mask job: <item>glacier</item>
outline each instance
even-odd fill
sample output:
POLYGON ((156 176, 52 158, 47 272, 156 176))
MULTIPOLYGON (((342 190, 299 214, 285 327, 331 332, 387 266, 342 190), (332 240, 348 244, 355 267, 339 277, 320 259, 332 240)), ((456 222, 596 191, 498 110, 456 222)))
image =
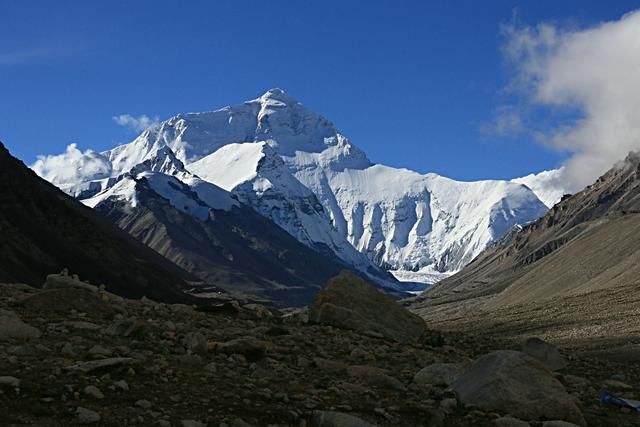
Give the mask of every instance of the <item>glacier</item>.
MULTIPOLYGON (((270 219, 306 245, 320 251, 330 251, 348 264, 388 286, 395 286, 390 275, 380 274, 385 270, 391 272, 396 278, 410 282, 432 283, 460 269, 513 226, 533 221, 546 212, 547 207, 532 189, 520 182, 493 180, 473 182, 460 182, 434 174, 424 174, 374 163, 327 119, 315 113, 280 89, 271 89, 258 98, 210 112, 180 114, 144 131, 131 142, 100 153, 74 153, 73 162, 57 162, 62 170, 84 162, 101 163, 96 173, 81 175, 48 170, 44 178, 66 176, 65 182, 50 180, 68 193, 91 205, 121 183, 123 176, 137 176, 144 169, 169 176, 189 186, 206 181, 270 219)), ((158 179, 158 191, 166 191, 168 180, 158 179)), ((122 188, 122 197, 126 198, 126 188, 122 188)))

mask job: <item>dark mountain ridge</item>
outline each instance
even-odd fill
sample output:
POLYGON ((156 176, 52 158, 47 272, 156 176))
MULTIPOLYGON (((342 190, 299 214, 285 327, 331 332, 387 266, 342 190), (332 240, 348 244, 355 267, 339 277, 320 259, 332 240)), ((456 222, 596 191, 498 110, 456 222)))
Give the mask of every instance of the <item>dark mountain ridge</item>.
POLYGON ((138 242, 86 207, 37 175, 16 158, 0 142, 0 258, 0 282, 20 282, 41 287, 48 274, 67 268, 81 277, 96 284, 105 284, 109 291, 128 297, 139 297, 146 296, 164 301, 186 301, 192 299, 182 292, 188 281, 199 280, 138 242))

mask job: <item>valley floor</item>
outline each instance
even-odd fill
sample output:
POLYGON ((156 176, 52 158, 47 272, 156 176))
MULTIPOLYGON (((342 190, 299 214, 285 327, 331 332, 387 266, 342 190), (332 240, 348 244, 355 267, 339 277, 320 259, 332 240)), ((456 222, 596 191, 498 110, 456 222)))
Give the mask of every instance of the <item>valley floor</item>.
POLYGON ((487 337, 495 337, 518 343, 528 337, 535 336, 554 343, 577 354, 586 354, 626 362, 640 363, 640 295, 637 291, 637 284, 596 291, 503 307, 486 309, 485 304, 489 303, 493 296, 487 296, 465 299, 451 295, 441 298, 431 299, 419 297, 411 305, 411 310, 425 318, 430 326, 439 330, 464 332, 487 337))
MULTIPOLYGON (((305 322, 304 312, 287 313, 271 311, 255 305, 222 304, 199 307, 160 304, 147 300, 125 300, 110 294, 66 289, 38 290, 22 285, 0 285, 0 339, 0 425, 72 426, 87 423, 104 426, 313 426, 326 410, 349 414, 379 426, 495 426, 494 420, 504 415, 458 404, 445 386, 415 383, 413 376, 425 366, 438 362, 466 362, 492 350, 517 346, 497 336, 508 329, 509 313, 491 324, 490 332, 461 317, 457 323, 431 319, 431 326, 453 330, 473 329, 472 333, 433 333, 433 340, 415 345, 402 345, 364 334, 305 322), (13 336, 6 335, 13 324, 13 336)), ((613 378, 636 387, 622 392, 634 396, 640 383, 640 368, 636 362, 620 363, 581 356, 568 349, 569 367, 556 375, 577 398, 589 426, 632 426, 640 422, 638 414, 599 404, 597 395, 605 382, 613 378)), ((553 312, 539 313, 546 329, 517 326, 525 334, 552 330, 553 312)), ((546 335, 558 340, 570 335, 570 326, 556 336, 546 335)))

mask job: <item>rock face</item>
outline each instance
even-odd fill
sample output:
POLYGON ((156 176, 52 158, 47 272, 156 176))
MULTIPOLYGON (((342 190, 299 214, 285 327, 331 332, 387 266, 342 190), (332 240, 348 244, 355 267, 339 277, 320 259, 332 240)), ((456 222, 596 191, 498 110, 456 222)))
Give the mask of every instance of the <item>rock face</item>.
POLYGON ((327 286, 316 298, 309 310, 309 320, 316 323, 325 324, 377 335, 403 343, 416 343, 427 334, 427 329, 423 319, 409 312, 390 297, 385 295, 356 275, 344 270, 340 275, 330 280, 327 286))
POLYGON ((463 403, 473 405, 483 409, 505 412, 518 417, 530 420, 542 418, 563 420, 586 426, 583 415, 562 384, 557 380, 542 366, 533 359, 523 353, 515 351, 496 351, 481 357, 451 385, 463 403))
POLYGON ((560 370, 566 368, 567 362, 563 355, 559 351, 557 347, 538 338, 528 338, 523 344, 521 351, 537 360, 548 369, 552 371, 560 370))

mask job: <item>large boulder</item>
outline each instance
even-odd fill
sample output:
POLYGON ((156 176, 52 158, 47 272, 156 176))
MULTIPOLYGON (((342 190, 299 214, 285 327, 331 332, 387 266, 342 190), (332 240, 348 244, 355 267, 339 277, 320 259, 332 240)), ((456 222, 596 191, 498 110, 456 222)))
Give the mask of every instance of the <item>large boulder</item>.
POLYGON ((358 276, 344 270, 341 274, 331 279, 323 291, 319 293, 309 310, 309 321, 357 331, 375 336, 380 336, 403 343, 415 343, 425 336, 427 331, 425 323, 421 318, 407 310, 390 297, 384 294, 358 276))
POLYGON ((81 281, 77 276, 70 276, 65 272, 58 274, 51 274, 46 277, 46 280, 43 286, 44 290, 69 288, 80 289, 85 290, 91 292, 98 292, 98 287, 81 281))
POLYGON ((557 347, 538 338, 532 337, 525 340, 522 346, 522 351, 526 354, 536 359, 548 369, 554 371, 563 369, 567 367, 567 360, 560 352, 557 347))
POLYGON ((476 406, 486 411, 504 412, 522 419, 531 420, 544 418, 568 421, 582 426, 586 425, 585 419, 573 399, 559 381, 553 377, 547 369, 534 359, 521 352, 504 350, 492 352, 477 359, 470 368, 461 374, 451 386, 463 403, 476 406))
POLYGON ((40 330, 22 321, 14 312, 0 309, 0 341, 11 339, 24 340, 34 338, 39 338, 41 334, 40 330))

